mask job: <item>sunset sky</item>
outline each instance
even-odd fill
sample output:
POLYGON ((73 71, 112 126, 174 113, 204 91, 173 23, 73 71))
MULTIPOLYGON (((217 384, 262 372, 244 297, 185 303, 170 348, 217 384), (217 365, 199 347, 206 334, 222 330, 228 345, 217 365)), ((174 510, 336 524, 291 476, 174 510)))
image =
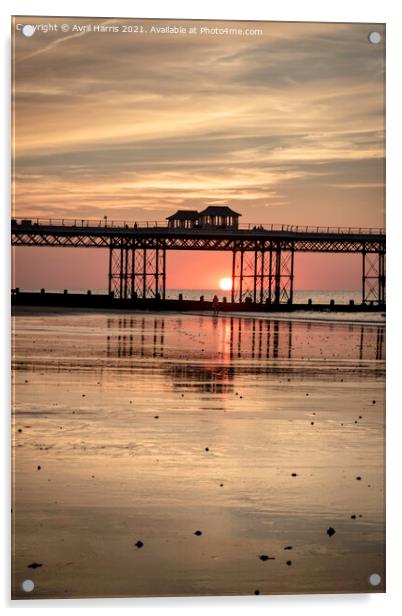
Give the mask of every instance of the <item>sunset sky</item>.
MULTIPOLYGON (((143 20, 15 17, 15 24, 69 24, 70 32, 37 32, 29 38, 14 30, 14 150, 15 162, 14 215, 32 217, 115 219, 138 220, 163 220, 178 208, 202 209, 207 205, 226 204, 242 214, 241 222, 358 226, 384 226, 384 29, 383 25, 143 20), (73 24, 165 26, 262 28, 264 34, 255 36, 185 34, 154 34, 73 32, 73 24), (383 35, 380 45, 371 45, 366 37, 374 29, 383 35)), ((106 255, 101 251, 61 249, 20 249, 16 251, 16 284, 21 287, 106 287, 106 255)), ((296 288, 359 288, 360 263, 357 258, 296 256, 296 288)), ((192 253, 183 266, 183 253, 168 255, 168 286, 202 288, 217 285, 220 277, 230 274, 229 256, 192 253)))

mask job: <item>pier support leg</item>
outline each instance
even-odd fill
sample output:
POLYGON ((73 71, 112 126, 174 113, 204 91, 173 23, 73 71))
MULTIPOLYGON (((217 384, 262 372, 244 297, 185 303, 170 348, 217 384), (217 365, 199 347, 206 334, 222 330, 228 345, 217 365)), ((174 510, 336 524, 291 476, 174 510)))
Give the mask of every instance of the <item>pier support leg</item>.
POLYGON ((280 302, 281 296, 281 249, 279 245, 278 245, 275 252, 275 283, 274 302, 277 306, 280 302))
POLYGON ((138 298, 155 298, 159 292, 164 300, 166 296, 166 252, 164 248, 136 248, 129 244, 120 243, 119 245, 111 245, 109 249, 109 294, 112 290, 116 298, 125 299, 138 298))
POLYGON ((166 298, 166 250, 164 246, 162 249, 162 299, 165 300, 166 298))
POLYGON ((273 268, 272 270, 273 262, 273 249, 272 244, 270 244, 269 253, 269 272, 268 277, 269 275, 268 282, 268 297, 269 303, 270 305, 273 301, 273 268))
POLYGON ((236 275, 236 252, 237 251, 233 250, 232 255, 232 279, 231 298, 231 302, 234 303, 235 301, 235 295, 236 275))
POLYGON ((109 259, 108 278, 108 292, 110 296, 110 292, 111 294, 113 284, 112 281, 112 265, 113 253, 113 249, 112 244, 110 244, 109 249, 109 259))
POLYGON ((290 249, 283 250, 279 244, 275 249, 275 268, 274 287, 273 300, 276 305, 283 304, 293 304, 293 299, 294 266, 294 249, 293 245, 290 249))
POLYGON ((240 253, 240 278, 239 283, 240 281, 239 288, 239 302, 242 303, 243 297, 243 281, 244 261, 244 253, 243 248, 240 253))
POLYGON ((254 261, 253 282, 253 302, 256 303, 257 299, 257 280, 258 282, 257 272, 259 263, 258 262, 262 260, 257 257, 259 257, 258 246, 256 241, 256 243, 254 253, 254 261))
POLYGON ((272 249, 270 244, 265 244, 262 242, 256 242, 254 249, 250 250, 239 249, 233 251, 232 262, 232 288, 231 301, 241 303, 247 299, 255 304, 264 303, 270 299, 271 288, 272 284, 272 249))
POLYGON ((366 305, 385 305, 385 282, 386 278, 385 273, 385 252, 381 251, 377 253, 369 253, 363 250, 362 255, 362 303, 366 305))

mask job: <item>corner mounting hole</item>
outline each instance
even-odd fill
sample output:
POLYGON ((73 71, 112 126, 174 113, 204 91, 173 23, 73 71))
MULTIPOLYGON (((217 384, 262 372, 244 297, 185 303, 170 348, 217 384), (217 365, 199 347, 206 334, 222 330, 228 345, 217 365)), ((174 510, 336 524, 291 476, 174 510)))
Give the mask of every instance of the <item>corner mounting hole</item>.
POLYGON ((378 574, 376 573, 372 573, 369 578, 369 582, 371 586, 378 586, 381 582, 381 576, 378 574))
POLYGON ((368 38, 369 42, 373 44, 379 44, 382 38, 380 33, 376 31, 374 31, 369 33, 368 38))
POLYGON ((27 24, 23 26, 22 30, 22 34, 26 37, 30 37, 34 35, 35 31, 35 30, 34 26, 27 24))
POLYGON ((31 579, 27 579, 23 581, 22 586, 23 591, 28 592, 32 592, 32 591, 34 588, 34 583, 31 579))

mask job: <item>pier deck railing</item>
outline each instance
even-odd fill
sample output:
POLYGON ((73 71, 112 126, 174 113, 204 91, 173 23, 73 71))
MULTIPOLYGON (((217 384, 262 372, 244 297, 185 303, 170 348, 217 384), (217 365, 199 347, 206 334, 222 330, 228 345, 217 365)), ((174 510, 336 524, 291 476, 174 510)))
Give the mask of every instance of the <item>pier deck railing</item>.
MULTIPOLYGON (((63 227, 83 229, 126 229, 144 230, 149 229, 169 229, 168 225, 166 221, 133 221, 100 219, 96 220, 90 219, 82 219, 64 218, 60 219, 52 218, 27 218, 12 218, 12 224, 20 226, 63 227)), ((255 231, 274 231, 279 232, 331 234, 350 234, 379 235, 385 234, 385 228, 361 227, 341 227, 302 225, 276 224, 258 223, 240 223, 237 228, 231 227, 207 226, 198 226, 183 229, 177 228, 172 228, 173 231, 178 232, 183 231, 188 232, 193 230, 198 231, 206 229, 233 232, 234 230, 255 231)))

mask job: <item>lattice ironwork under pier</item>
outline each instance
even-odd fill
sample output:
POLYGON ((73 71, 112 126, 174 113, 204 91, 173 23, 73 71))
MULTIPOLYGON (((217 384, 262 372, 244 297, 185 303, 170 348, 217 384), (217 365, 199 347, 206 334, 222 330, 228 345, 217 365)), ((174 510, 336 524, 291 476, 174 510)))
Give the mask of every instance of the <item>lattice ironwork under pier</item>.
POLYGON ((108 287, 109 293, 113 292, 114 297, 123 299, 148 298, 166 298, 166 249, 158 247, 149 249, 145 248, 137 248, 121 239, 119 243, 110 242, 109 251, 109 283, 108 287))

